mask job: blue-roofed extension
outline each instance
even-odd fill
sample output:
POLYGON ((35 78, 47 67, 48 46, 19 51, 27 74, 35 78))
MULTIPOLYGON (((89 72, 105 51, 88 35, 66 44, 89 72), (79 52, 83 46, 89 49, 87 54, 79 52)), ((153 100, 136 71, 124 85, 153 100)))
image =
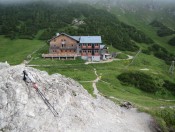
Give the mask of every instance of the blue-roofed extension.
POLYGON ((81 36, 80 39, 80 43, 92 43, 90 44, 94 43, 98 43, 101 44, 102 43, 101 36, 81 36))

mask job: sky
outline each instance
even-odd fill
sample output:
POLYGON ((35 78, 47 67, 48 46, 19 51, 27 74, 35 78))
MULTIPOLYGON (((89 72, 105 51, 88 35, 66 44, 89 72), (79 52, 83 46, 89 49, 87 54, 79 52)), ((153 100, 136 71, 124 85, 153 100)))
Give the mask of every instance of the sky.
MULTIPOLYGON (((47 2, 54 1, 60 1, 58 0, 0 0, 0 3, 23 3, 28 2, 43 1, 49 1, 47 2)), ((130 2, 134 1, 132 2, 137 1, 142 1, 146 3, 145 1, 151 1, 162 2, 167 3, 171 2, 175 3, 175 0, 105 0, 108 1, 121 1, 119 2, 124 1, 130 1, 130 2)), ((87 1, 85 2, 89 1, 91 2, 92 1, 99 1, 101 0, 66 0, 68 1, 78 1, 82 2, 83 1, 87 1)), ((67 1, 65 0, 63 0, 65 1, 67 1)))

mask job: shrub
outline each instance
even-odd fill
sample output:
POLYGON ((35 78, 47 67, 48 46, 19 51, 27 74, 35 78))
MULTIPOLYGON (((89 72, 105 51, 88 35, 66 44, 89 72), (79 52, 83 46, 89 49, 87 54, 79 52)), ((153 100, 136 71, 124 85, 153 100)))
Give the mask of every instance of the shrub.
POLYGON ((128 85, 132 85, 146 92, 149 92, 154 93, 159 90, 159 86, 157 86, 157 85, 154 78, 148 75, 141 72, 129 72, 127 73, 123 73, 121 74, 117 77, 123 84, 128 85))
POLYGON ((168 41, 169 44, 173 46, 175 46, 175 37, 174 37, 168 41))
POLYGON ((157 33, 158 36, 162 37, 171 35, 175 33, 175 31, 174 31, 167 27, 163 24, 155 20, 156 21, 154 21, 149 25, 153 25, 151 26, 158 28, 157 33))
POLYGON ((174 60, 174 55, 168 52, 165 48, 160 46, 157 44, 153 44, 152 46, 147 49, 151 52, 153 52, 154 56, 155 56, 160 59, 164 60, 166 63, 167 64, 169 64, 167 65, 171 64, 171 61, 174 60))
POLYGON ((151 54, 151 51, 149 50, 142 50, 142 53, 149 55, 151 54))
POLYGON ((157 110, 156 114, 157 116, 162 118, 166 123, 166 124, 170 129, 174 131, 175 130, 173 126, 175 126, 175 110, 174 109, 166 108, 167 109, 157 110))
POLYGON ((173 83, 167 80, 165 80, 163 86, 165 88, 170 91, 174 94, 175 94, 175 83, 173 83))

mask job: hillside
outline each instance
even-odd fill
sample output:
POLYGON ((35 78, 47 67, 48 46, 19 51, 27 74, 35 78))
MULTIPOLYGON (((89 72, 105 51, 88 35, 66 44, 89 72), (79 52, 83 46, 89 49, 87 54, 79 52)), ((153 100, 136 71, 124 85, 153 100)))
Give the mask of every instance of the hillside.
MULTIPOLYGON (((169 36, 161 37, 157 35, 158 28, 151 25, 150 23, 156 20, 161 27, 167 31, 167 29, 173 29, 173 26, 169 26, 162 21, 153 18, 149 21, 145 21, 146 15, 146 7, 144 17, 141 14, 141 9, 135 13, 128 9, 127 12, 127 6, 123 4, 122 8, 117 8, 115 1, 110 7, 105 4, 101 7, 96 0, 92 3, 96 3, 95 7, 90 5, 74 3, 68 4, 64 2, 55 4, 47 3, 33 3, 17 5, 0 5, 0 47, 0 61, 8 61, 11 65, 21 64, 24 60, 28 61, 27 67, 31 66, 46 71, 50 74, 59 73, 75 80, 79 83, 95 98, 93 86, 97 76, 99 79, 96 86, 100 94, 113 101, 117 104, 120 104, 125 101, 130 102, 137 108, 152 115, 158 124, 158 129, 164 131, 175 131, 175 116, 174 118, 175 96, 174 81, 175 75, 169 72, 170 65, 175 56, 174 52, 175 48, 172 44, 168 44, 169 40, 175 36, 173 34, 169 36), (57 32, 64 32, 71 35, 101 35, 104 43, 108 45, 110 52, 121 52, 119 56, 109 63, 93 64, 86 65, 84 61, 79 59, 75 60, 59 60, 43 59, 41 55, 48 52, 49 47, 46 42, 49 39, 57 32), (83 24, 77 23, 74 21, 77 20, 83 22, 83 24), (132 59, 127 59, 129 55, 132 59)), ((173 43, 174 39, 170 41, 173 43)), ((151 15, 154 17, 154 13, 151 15)))
POLYGON ((1 5, 0 12, 1 19, 0 24, 0 34, 4 35, 12 39, 18 38, 27 39, 33 39, 38 38, 42 40, 47 40, 51 38, 57 32, 65 32, 69 34, 79 35, 83 34, 84 35, 102 35, 103 39, 103 42, 109 45, 113 45, 116 48, 122 50, 137 51, 139 48, 135 42, 144 43, 148 44, 153 42, 150 38, 146 36, 140 31, 117 20, 115 16, 103 10, 97 9, 87 5, 77 4, 70 4, 62 3, 63 6, 44 3, 43 4, 37 3, 32 4, 11 6, 5 6, 1 5), (85 24, 77 25, 73 23, 74 19, 84 20, 85 24))
POLYGON ((174 14, 175 10, 174 6, 175 4, 172 0, 171 2, 165 1, 167 2, 152 0, 154 1, 147 1, 143 2, 143 1, 138 2, 137 0, 133 1, 131 5, 130 1, 125 0, 127 1, 123 2, 125 1, 120 1, 119 3, 115 4, 106 3, 102 8, 104 8, 110 12, 116 15, 119 20, 125 23, 135 27, 143 32, 158 44, 165 48, 171 52, 174 53, 174 48, 173 46, 169 46, 168 41, 175 36, 175 34, 173 33, 171 33, 168 35, 167 36, 161 35, 162 30, 157 30, 157 28, 155 28, 150 24, 156 21, 165 27, 162 29, 167 29, 172 30, 168 32, 174 32, 175 28, 175 24, 174 23, 175 19, 175 15, 174 14))

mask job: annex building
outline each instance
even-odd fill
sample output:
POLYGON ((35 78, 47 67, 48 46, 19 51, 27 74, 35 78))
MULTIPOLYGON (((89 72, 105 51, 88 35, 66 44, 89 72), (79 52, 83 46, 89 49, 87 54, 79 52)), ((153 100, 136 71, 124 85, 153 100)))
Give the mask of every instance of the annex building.
POLYGON ((107 48, 102 42, 101 36, 71 36, 67 34, 63 33, 59 34, 57 32, 57 35, 52 38, 52 39, 48 41, 50 46, 49 49, 49 53, 47 54, 43 54, 42 57, 46 58, 50 58, 69 59, 75 59, 76 57, 80 57, 84 60, 93 61, 98 61, 103 60, 108 58, 105 57, 109 56, 107 49, 107 48))

